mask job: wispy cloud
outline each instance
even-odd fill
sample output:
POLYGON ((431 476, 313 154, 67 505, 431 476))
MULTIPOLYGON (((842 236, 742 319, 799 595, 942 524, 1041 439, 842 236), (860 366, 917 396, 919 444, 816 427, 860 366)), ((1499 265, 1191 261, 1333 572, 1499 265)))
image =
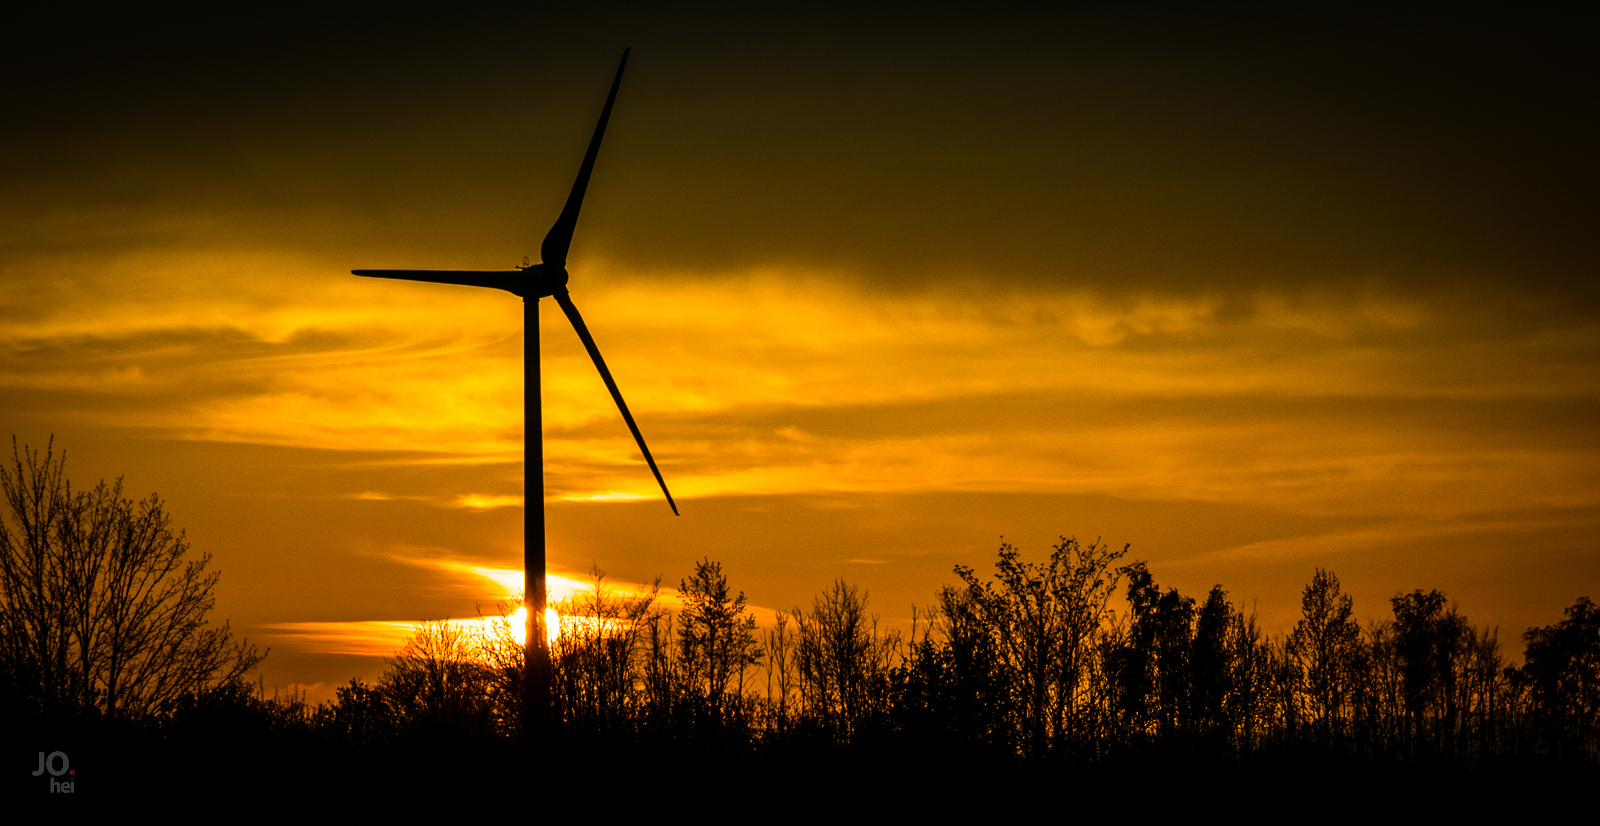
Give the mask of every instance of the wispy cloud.
MULTIPOLYGON (((1600 444, 1570 437, 1581 414, 1563 400, 1600 397, 1600 324, 1551 320, 1545 329, 1483 337, 1467 305, 1436 306, 1367 285, 1193 295, 1034 288, 993 292, 874 292, 814 274, 766 269, 738 279, 628 278, 597 263, 574 293, 677 495, 685 497, 851 491, 979 490, 1100 491, 1129 497, 1264 501, 1317 510, 1360 504, 1466 511, 1497 498, 1534 503, 1600 499, 1589 471, 1600 444), (1509 410, 1467 421, 1475 406, 1509 410), (1555 436, 1529 438, 1542 423, 1555 436)), ((3 320, 0 343, 10 348, 0 378, 19 404, 62 407, 82 421, 194 439, 415 455, 418 462, 520 462, 523 446, 520 302, 484 291, 356 279, 308 258, 201 254, 133 254, 102 271, 45 283, 58 307, 3 320), (240 273, 209 282, 195 272, 240 273), (138 270, 144 287, 115 277, 138 270)), ((609 396, 561 314, 544 306, 543 399, 548 495, 569 500, 624 500, 658 495, 609 396)), ((521 506, 510 491, 470 491, 410 498, 476 511, 521 506)))

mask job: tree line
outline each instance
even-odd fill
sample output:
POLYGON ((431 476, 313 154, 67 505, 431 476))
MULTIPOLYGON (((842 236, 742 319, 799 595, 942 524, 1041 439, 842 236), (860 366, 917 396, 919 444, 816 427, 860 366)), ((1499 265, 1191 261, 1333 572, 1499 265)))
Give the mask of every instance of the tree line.
MULTIPOLYGON (((1390 615, 1363 625, 1333 572, 1317 569, 1301 593, 1301 617, 1289 632, 1270 636, 1217 585, 1201 600, 1159 586, 1145 562, 1123 562, 1127 550, 1063 539, 1043 563, 1024 562, 1012 545, 1001 545, 992 579, 960 566, 929 608, 916 610, 910 631, 885 630, 868 608, 866 593, 840 579, 805 607, 780 612, 772 628, 760 629, 717 562, 703 559, 679 585, 684 607, 675 613, 660 605, 659 583, 639 593, 611 594, 597 572, 592 590, 561 605, 562 628, 553 646, 556 717, 566 737, 845 749, 908 744, 1006 759, 1111 759, 1166 751, 1246 758, 1291 752, 1402 761, 1443 760, 1467 765, 1531 755, 1585 763, 1600 762, 1600 610, 1585 596, 1556 624, 1526 631, 1524 665, 1510 666, 1494 630, 1475 627, 1439 590, 1403 592, 1390 599, 1390 615)), ((374 686, 354 681, 307 718, 354 741, 389 742, 442 727, 509 739, 517 735, 523 654, 507 614, 481 634, 447 623, 423 624, 374 686)))
MULTIPOLYGON (((1477 628, 1438 590, 1397 593, 1383 618, 1362 625, 1333 571, 1315 570, 1301 593, 1301 616, 1290 631, 1270 635, 1218 585, 1200 599, 1159 585, 1147 563, 1127 560, 1128 549, 1063 538, 1042 562, 1026 562, 1010 544, 1001 544, 991 577, 963 565, 906 629, 886 629, 869 609, 866 592, 842 580, 762 629, 718 562, 703 558, 678 585, 679 609, 668 609, 658 582, 638 592, 615 592, 595 570, 591 589, 556 606, 562 618, 552 647, 554 735, 567 745, 631 743, 711 748, 727 754, 920 748, 996 759, 1105 761, 1158 754, 1202 754, 1249 760, 1287 753, 1468 765, 1528 757, 1600 765, 1600 609, 1582 596, 1552 625, 1526 630, 1522 666, 1510 665, 1494 629, 1477 628)), ((422 623, 374 684, 353 680, 317 707, 296 696, 268 698, 246 678, 264 655, 207 619, 217 576, 172 528, 159 499, 125 500, 119 483, 74 492, 58 455, 14 449, 13 463, 0 469, 0 702, 9 718, 44 732, 65 718, 169 733, 229 731, 365 750, 471 741, 480 745, 520 743, 523 651, 509 604, 480 629, 444 622, 422 623)))

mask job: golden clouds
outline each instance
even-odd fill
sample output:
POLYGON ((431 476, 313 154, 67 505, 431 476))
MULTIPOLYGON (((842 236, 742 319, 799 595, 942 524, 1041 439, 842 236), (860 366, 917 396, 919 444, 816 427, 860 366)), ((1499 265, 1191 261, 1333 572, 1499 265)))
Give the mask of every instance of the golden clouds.
MULTIPOLYGON (((770 269, 706 279, 679 273, 630 273, 593 261, 575 269, 572 291, 686 514, 682 524, 589 515, 579 509, 630 509, 660 495, 581 345, 551 301, 540 307, 547 495, 555 503, 549 556, 557 570, 632 560, 629 576, 642 579, 709 552, 736 563, 755 537, 788 531, 785 556, 812 566, 880 558, 883 580, 862 583, 899 601, 925 598, 948 558, 950 537, 1078 526, 1025 513, 849 515, 811 510, 810 501, 847 501, 860 508, 950 508, 949 502, 1070 502, 1255 514, 1185 566, 1266 566, 1408 549, 1434 560, 1451 544, 1502 536, 1541 537, 1573 547, 1600 506, 1600 436, 1594 429, 1600 326, 1547 305, 1360 285, 1202 292, 1047 287, 878 289, 841 272, 770 269), (731 513, 767 501, 780 517, 731 513), (916 535, 883 525, 941 525, 916 535)), ((348 573, 318 585, 319 600, 349 591, 377 557, 387 561, 391 591, 363 596, 360 610, 336 610, 260 597, 255 616, 276 620, 358 620, 266 629, 275 646, 366 655, 393 652, 416 617, 470 614, 474 601, 491 606, 520 582, 522 418, 522 303, 499 292, 355 278, 346 256, 261 256, 205 252, 135 253, 92 272, 58 259, 42 281, 11 281, 3 288, 24 299, 0 319, 0 401, 11 419, 120 434, 313 449, 326 470, 274 474, 279 544, 251 551, 266 559, 304 543, 348 573), (232 261, 253 278, 225 280, 232 261)), ((795 569, 751 555, 741 567, 769 590, 751 598, 781 605, 809 597, 786 592, 795 569)), ((1139 518, 1121 537, 1181 556, 1187 529, 1139 518)), ((211 533, 226 538, 261 502, 242 498, 211 533)), ((288 573, 281 588, 315 590, 288 573)), ((258 470, 208 470, 229 479, 258 470)))
POLYGON ((410 621, 353 621, 349 622, 304 622, 274 623, 261 626, 267 630, 267 637, 279 646, 317 652, 372 657, 389 657, 400 649, 415 630, 415 623, 410 621))
MULTIPOLYGON (((712 280, 676 275, 629 276, 593 262, 574 277, 573 292, 675 491, 685 497, 822 492, 1021 491, 1274 503, 1318 512, 1368 506, 1459 513, 1499 503, 1576 505, 1595 501, 1595 439, 1572 429, 1596 387, 1591 359, 1600 353, 1600 327, 1580 321, 1482 335, 1489 308, 1361 287, 1201 294, 1048 289, 887 291, 864 288, 843 275, 772 270, 712 280)), ((0 382, 45 404, 69 405, 80 420, 191 439, 413 454, 425 462, 519 463, 522 449, 521 302, 484 290, 363 280, 311 258, 203 252, 162 257, 134 253, 91 273, 57 262, 62 278, 42 286, 55 300, 0 327, 10 352, 0 382)), ((587 356, 556 307, 542 306, 543 409, 548 490, 554 498, 595 501, 654 497, 653 484, 587 356)), ((433 504, 475 510, 521 506, 515 489, 429 494, 433 504)))
POLYGON ((520 457, 520 304, 490 301, 469 291, 419 295, 406 289, 367 292, 333 265, 279 254, 169 252, 133 253, 90 269, 80 261, 58 260, 41 272, 14 272, 20 282, 35 285, 26 314, 0 326, 0 337, 15 355, 1 380, 14 387, 81 390, 108 399, 135 395, 145 400, 131 411, 118 404, 76 405, 74 414, 104 425, 140 428, 176 437, 337 449, 428 450, 510 458, 520 457))
MULTIPOLYGON (((1237 296, 1113 295, 1039 290, 988 296, 932 291, 905 296, 853 289, 837 282, 763 274, 739 282, 653 281, 583 294, 586 312, 608 324, 602 342, 635 409, 656 413, 642 425, 683 496, 851 491, 986 490, 1107 493, 1138 498, 1265 502, 1322 512, 1353 506, 1464 512, 1496 503, 1550 504, 1553 489, 1566 491, 1559 499, 1593 501, 1598 491, 1583 469, 1597 458, 1592 436, 1573 441, 1576 410, 1546 400, 1589 396, 1596 387, 1584 358, 1597 350, 1593 326, 1484 342, 1475 331, 1485 313, 1362 288, 1343 295, 1278 291, 1237 296)), ((648 479, 633 468, 624 433, 600 422, 612 415, 583 369, 580 350, 554 335, 549 369, 578 381, 546 395, 556 404, 546 442, 553 487, 571 498, 590 498, 595 490, 648 496, 648 479), (570 404, 587 382, 587 403, 570 404)))

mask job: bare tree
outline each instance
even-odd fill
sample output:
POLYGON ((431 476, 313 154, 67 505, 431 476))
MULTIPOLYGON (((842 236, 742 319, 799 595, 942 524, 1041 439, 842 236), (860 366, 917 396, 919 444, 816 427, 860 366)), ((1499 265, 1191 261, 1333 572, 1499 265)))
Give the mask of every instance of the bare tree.
POLYGON ((1234 613, 1231 618, 1228 655, 1232 664, 1227 680, 1229 692, 1226 702, 1229 724, 1235 731, 1239 750, 1246 752, 1254 750, 1270 727, 1272 720, 1272 645, 1258 624, 1255 609, 1249 615, 1234 613))
POLYGON ((633 595, 617 594, 603 583, 605 573, 596 567, 590 569, 594 586, 556 606, 562 618, 552 652, 555 669, 555 690, 559 713, 571 724, 580 722, 590 726, 603 727, 621 724, 642 700, 648 658, 645 644, 652 614, 660 613, 656 603, 659 592, 659 579, 633 595))
POLYGON ((767 655, 766 679, 767 683, 767 703, 775 728, 784 729, 788 725, 791 711, 790 698, 796 687, 794 670, 797 639, 796 631, 789 626, 790 612, 779 611, 776 616, 775 627, 763 633, 767 655))
POLYGON ((64 457, 53 454, 53 441, 43 455, 17 446, 14 438, 12 467, 0 466, 0 491, 5 495, 5 517, 0 519, 0 673, 16 700, 45 712, 95 709, 109 717, 137 717, 169 711, 178 700, 239 680, 263 658, 252 645, 233 638, 227 623, 208 628, 219 573, 205 571, 211 554, 192 557, 182 532, 175 533, 157 495, 136 503, 122 497, 122 481, 75 494, 64 474, 64 457))
POLYGON ((487 669, 486 691, 493 711, 495 727, 506 735, 520 731, 523 719, 523 709, 526 647, 523 638, 528 624, 518 620, 517 610, 524 606, 523 595, 519 592, 506 601, 497 603, 497 616, 484 617, 480 606, 480 628, 474 641, 478 656, 487 669))
POLYGON ((380 689, 403 724, 428 728, 441 732, 471 731, 490 728, 494 717, 490 690, 494 675, 473 634, 458 624, 446 620, 419 622, 403 648, 385 662, 387 666, 380 689))
POLYGON ((866 612, 867 594, 840 579, 827 591, 817 596, 809 614, 796 607, 790 612, 797 625, 795 660, 804 712, 821 723, 843 741, 871 713, 881 710, 882 684, 889 669, 894 666, 900 639, 898 633, 879 635, 876 616, 866 612))

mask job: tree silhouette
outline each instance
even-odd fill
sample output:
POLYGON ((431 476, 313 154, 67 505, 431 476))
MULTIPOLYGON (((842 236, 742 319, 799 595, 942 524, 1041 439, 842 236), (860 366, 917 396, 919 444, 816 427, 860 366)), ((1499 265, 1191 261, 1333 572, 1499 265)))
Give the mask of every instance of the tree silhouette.
POLYGON ((742 591, 732 596, 720 564, 706 559, 697 563, 693 574, 679 583, 684 604, 677 621, 679 661, 688 688, 704 703, 714 719, 720 720, 730 682, 743 675, 748 668, 759 663, 763 653, 756 639, 756 619, 745 610, 746 598, 742 591))
POLYGON ((1306 717, 1325 741, 1341 731, 1361 649, 1361 632, 1359 624, 1353 619, 1353 600, 1340 592, 1338 576, 1319 568, 1302 593, 1302 617, 1295 627, 1289 641, 1290 649, 1298 664, 1308 706, 1306 717))
POLYGON ((866 613, 866 594, 840 579, 827 591, 817 597, 809 613, 796 608, 789 612, 797 625, 794 656, 804 714, 817 721, 843 743, 868 715, 880 711, 886 674, 893 665, 891 659, 900 639, 897 634, 878 635, 876 617, 866 613))
POLYGON ((1190 662, 1195 614, 1194 599, 1182 596, 1175 588, 1162 594, 1144 562, 1136 562, 1121 569, 1129 578, 1126 595, 1131 613, 1126 642, 1117 653, 1115 667, 1125 721, 1135 733, 1148 733, 1152 722, 1158 735, 1170 735, 1189 727, 1190 709, 1190 662))
POLYGON ((595 567, 591 569, 592 587, 576 594, 557 606, 560 629, 553 650, 556 714, 568 723, 599 731, 625 726, 635 706, 643 702, 641 688, 647 681, 648 652, 644 644, 653 621, 658 615, 659 579, 633 595, 614 594, 604 583, 604 572, 595 567))
POLYGON ((1016 548, 1003 543, 996 564, 996 584, 980 586, 969 571, 956 571, 979 595, 999 640, 1004 674, 1013 687, 1013 705, 1018 715, 1019 734, 1026 754, 1041 756, 1076 737, 1093 639, 1106 617, 1107 604, 1119 577, 1109 566, 1127 550, 1115 551, 1097 543, 1082 548, 1076 540, 1063 537, 1044 565, 1020 562, 1016 548))
POLYGON ((0 518, 0 676, 13 700, 45 713, 92 709, 109 717, 141 717, 170 711, 179 700, 237 681, 263 658, 252 645, 234 639, 228 625, 207 627, 219 573, 205 571, 211 555, 191 556, 182 532, 174 534, 160 499, 154 495, 137 503, 122 497, 122 480, 75 493, 64 474, 64 456, 55 456, 52 443, 43 455, 17 446, 15 440, 11 467, 0 466, 0 490, 5 498, 5 518, 0 518))
POLYGON ((1172 587, 1158 600, 1152 617, 1156 624, 1156 651, 1159 721, 1161 733, 1166 734, 1189 730, 1191 726, 1191 661, 1195 602, 1193 598, 1183 596, 1172 587))
POLYGON ((419 623, 404 647, 386 662, 387 667, 380 685, 381 690, 402 725, 423 730, 432 736, 482 732, 492 728, 494 717, 490 689, 494 674, 481 654, 479 640, 460 625, 445 620, 419 623))
POLYGON ((1140 560, 1120 569, 1128 578, 1125 597, 1129 607, 1129 620, 1119 640, 1106 653, 1108 669, 1115 685, 1115 699, 1119 728, 1129 734, 1147 735, 1152 715, 1150 700, 1155 682, 1155 622, 1150 618, 1161 595, 1146 564, 1140 560))
POLYGON ((1233 690, 1233 655, 1229 637, 1234 625, 1234 612, 1221 585, 1216 585, 1210 591, 1197 619, 1190 663, 1191 687, 1191 706, 1194 728, 1204 734, 1224 730, 1228 727, 1226 703, 1233 690))
MULTIPOLYGON (((981 581, 970 567, 956 566, 955 573, 966 586, 958 591, 948 588, 940 601, 950 645, 961 652, 956 662, 971 658, 974 665, 989 662, 990 678, 1004 693, 989 709, 998 716, 995 741, 1014 744, 1025 756, 1038 757, 1082 745, 1095 722, 1094 696, 1097 667, 1096 640, 1108 618, 1107 604, 1121 574, 1110 566, 1128 550, 1114 550, 1098 542, 1085 546, 1064 536, 1044 564, 1023 562, 1017 549, 1005 542, 999 548, 994 581, 981 581)), ((913 644, 914 657, 924 658, 923 645, 913 644)), ((984 680, 968 684, 990 691, 984 680)))
POLYGON ((1531 690, 1532 716, 1549 748, 1559 753, 1582 753, 1600 732, 1596 725, 1600 722, 1600 608, 1587 597, 1581 597, 1565 611, 1566 618, 1552 626, 1528 629, 1523 636, 1526 644, 1525 665, 1513 673, 1514 679, 1531 690))
POLYGON ((484 617, 480 606, 480 631, 475 636, 477 657, 487 669, 485 690, 492 707, 496 730, 508 735, 521 732, 524 721, 523 708, 526 695, 524 690, 526 650, 523 637, 529 624, 519 620, 517 611, 525 605, 523 594, 517 593, 506 602, 497 603, 497 616, 484 617))
POLYGON ((383 690, 352 678, 348 684, 335 689, 335 702, 318 706, 312 718, 314 724, 337 741, 358 746, 384 745, 392 741, 398 733, 398 722, 393 706, 383 690))
POLYGON ((1229 726, 1237 738, 1236 742, 1238 750, 1247 753, 1253 750, 1272 723, 1272 681, 1273 661, 1272 646, 1260 627, 1254 611, 1247 617, 1240 612, 1231 614, 1228 635, 1228 654, 1230 661, 1227 679, 1229 690, 1225 704, 1229 726))
POLYGON ((1392 598, 1395 630, 1395 650, 1400 669, 1407 735, 1413 745, 1453 749, 1457 710, 1457 657, 1472 636, 1471 630, 1453 606, 1446 608, 1446 594, 1435 589, 1425 593, 1419 589, 1410 594, 1400 594, 1392 598))
POLYGON ((792 612, 779 611, 776 615, 774 628, 764 631, 762 636, 766 657, 766 700, 771 728, 781 731, 788 730, 790 721, 792 697, 797 688, 796 660, 797 632, 791 625, 792 612))

